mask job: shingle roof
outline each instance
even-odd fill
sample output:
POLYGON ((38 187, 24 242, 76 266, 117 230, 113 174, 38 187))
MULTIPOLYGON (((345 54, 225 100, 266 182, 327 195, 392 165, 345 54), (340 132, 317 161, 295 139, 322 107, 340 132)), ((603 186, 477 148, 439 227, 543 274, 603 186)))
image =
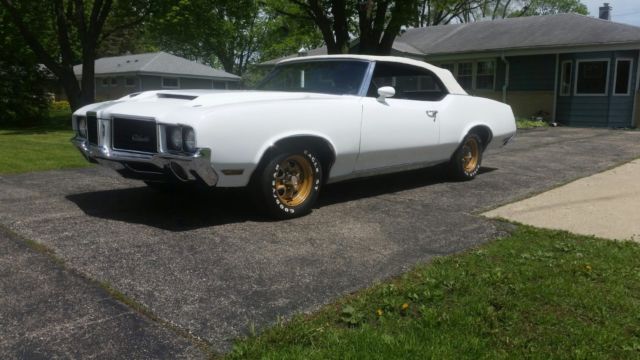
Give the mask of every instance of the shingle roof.
MULTIPOLYGON (((409 29, 403 34, 397 37, 393 45, 393 51, 411 55, 440 55, 512 50, 554 48, 623 44, 640 44, 640 27, 633 26, 576 14, 558 14, 554 15, 521 17, 469 23, 444 25, 409 29)), ((326 54, 326 47, 310 50, 309 54, 319 55, 326 54)), ((274 64, 290 56, 262 63, 262 65, 274 64)))
MULTIPOLYGON (((127 73, 169 75, 177 76, 196 77, 230 80, 239 80, 240 77, 218 69, 163 52, 157 52, 155 53, 149 53, 100 58, 95 60, 95 74, 99 75, 127 73)), ((82 76, 82 65, 76 65, 73 72, 78 76, 82 76)))
POLYGON ((588 46, 608 44, 640 43, 640 27, 628 25, 576 14, 558 14, 554 15, 502 19, 498 20, 410 29, 395 41, 401 43, 407 44, 419 50, 426 55, 466 53, 488 51, 576 46, 588 46))

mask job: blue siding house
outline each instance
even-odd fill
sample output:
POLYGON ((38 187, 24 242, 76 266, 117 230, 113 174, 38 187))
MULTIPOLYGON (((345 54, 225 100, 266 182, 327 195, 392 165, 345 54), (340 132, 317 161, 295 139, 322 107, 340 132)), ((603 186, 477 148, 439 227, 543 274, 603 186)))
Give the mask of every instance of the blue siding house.
MULTIPOLYGON (((392 55, 416 58, 449 69, 470 94, 494 99, 511 105, 517 117, 539 117, 568 126, 628 128, 640 126, 640 100, 638 90, 639 80, 640 28, 610 21, 610 8, 606 4, 601 10, 602 19, 574 14, 561 14, 515 18, 409 29, 397 37, 393 46, 392 55)), ((326 47, 308 51, 309 55, 326 54, 326 47)), ((263 63, 263 65, 274 65, 279 59, 263 63)))
POLYGON ((468 92, 474 95, 492 98, 510 104, 518 117, 542 117, 547 120, 570 126, 627 128, 640 126, 638 110, 639 101, 638 90, 638 63, 640 52, 640 28, 596 18, 573 14, 552 15, 518 18, 463 24, 447 25, 428 28, 410 29, 396 40, 423 52, 407 54, 449 69, 468 92))

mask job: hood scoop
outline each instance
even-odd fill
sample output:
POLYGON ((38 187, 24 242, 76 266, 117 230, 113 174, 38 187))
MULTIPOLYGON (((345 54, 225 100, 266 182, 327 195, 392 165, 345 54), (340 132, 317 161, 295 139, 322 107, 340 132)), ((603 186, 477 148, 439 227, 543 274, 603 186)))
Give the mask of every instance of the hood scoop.
POLYGON ((168 93, 158 93, 157 96, 159 98, 165 98, 172 99, 185 100, 190 101, 195 99, 199 97, 195 95, 176 94, 168 93))

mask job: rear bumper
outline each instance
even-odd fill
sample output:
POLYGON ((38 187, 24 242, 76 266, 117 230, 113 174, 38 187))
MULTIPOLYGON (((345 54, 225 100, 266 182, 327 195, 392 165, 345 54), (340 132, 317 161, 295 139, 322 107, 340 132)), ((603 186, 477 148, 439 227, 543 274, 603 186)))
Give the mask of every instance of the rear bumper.
POLYGON ((176 180, 184 182, 200 182, 210 187, 215 186, 218 180, 218 176, 211 166, 211 150, 207 148, 200 148, 194 155, 177 155, 165 153, 150 154, 112 150, 105 146, 92 145, 85 139, 75 137, 71 141, 87 160, 114 169, 125 177, 151 181, 165 181, 176 180))

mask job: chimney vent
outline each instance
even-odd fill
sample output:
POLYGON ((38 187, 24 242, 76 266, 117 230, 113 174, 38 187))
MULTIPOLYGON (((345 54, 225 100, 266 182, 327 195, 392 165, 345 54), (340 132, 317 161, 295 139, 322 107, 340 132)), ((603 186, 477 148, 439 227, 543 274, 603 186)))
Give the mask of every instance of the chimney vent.
POLYGON ((605 20, 611 20, 611 15, 612 7, 608 4, 610 3, 604 3, 604 5, 603 6, 599 8, 599 18, 605 20))

